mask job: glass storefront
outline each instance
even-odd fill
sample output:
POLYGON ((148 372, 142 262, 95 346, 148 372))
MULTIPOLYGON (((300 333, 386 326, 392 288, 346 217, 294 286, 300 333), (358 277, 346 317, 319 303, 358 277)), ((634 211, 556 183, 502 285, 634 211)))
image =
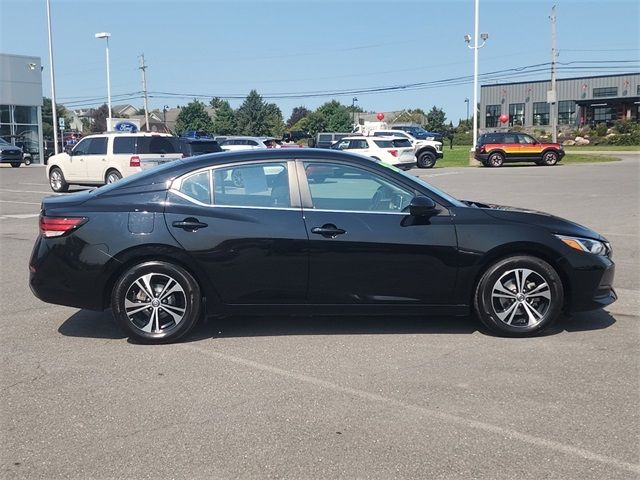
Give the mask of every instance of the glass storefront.
POLYGON ((41 156, 41 147, 40 142, 41 134, 39 124, 39 107, 31 106, 0 105, 0 137, 9 142, 22 148, 25 153, 30 155, 32 163, 42 163, 41 156))

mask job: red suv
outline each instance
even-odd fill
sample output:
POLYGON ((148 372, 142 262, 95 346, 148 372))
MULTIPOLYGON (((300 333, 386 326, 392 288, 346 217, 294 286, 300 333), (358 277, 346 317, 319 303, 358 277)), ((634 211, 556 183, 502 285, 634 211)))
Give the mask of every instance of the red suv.
POLYGON ((542 143, 530 135, 516 132, 497 132, 480 135, 475 151, 475 158, 480 161, 486 166, 493 167, 500 167, 506 162, 534 162, 539 165, 552 166, 562 159, 565 153, 562 146, 556 143, 542 143))

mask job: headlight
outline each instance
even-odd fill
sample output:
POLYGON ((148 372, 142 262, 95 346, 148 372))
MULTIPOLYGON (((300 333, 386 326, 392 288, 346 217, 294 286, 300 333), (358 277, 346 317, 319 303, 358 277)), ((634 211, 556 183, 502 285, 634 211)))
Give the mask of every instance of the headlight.
POLYGON ((610 244, 596 240, 578 237, 573 237, 560 235, 556 235, 561 241, 570 247, 580 251, 587 252, 598 255, 610 255, 611 251, 610 244))

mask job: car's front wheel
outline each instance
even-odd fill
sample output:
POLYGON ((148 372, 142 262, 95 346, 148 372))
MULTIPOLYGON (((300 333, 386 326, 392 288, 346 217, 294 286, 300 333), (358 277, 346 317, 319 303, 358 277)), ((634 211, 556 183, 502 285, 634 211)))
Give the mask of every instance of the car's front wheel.
POLYGON ((68 191, 69 186, 65 179, 65 178, 62 172, 58 167, 55 167, 50 170, 49 175, 49 180, 51 188, 54 192, 64 192, 68 191))
POLYGON ((541 159, 538 164, 540 165, 547 166, 552 166, 557 164, 559 160, 558 154, 556 152, 552 151, 548 151, 543 154, 543 155, 541 159))
POLYGON ((506 258, 495 263, 486 270, 477 285, 474 302, 475 312, 484 325, 496 334, 507 336, 532 336, 549 327, 560 315, 564 297, 563 285, 556 270, 546 262, 536 257, 519 255, 506 258))
POLYGON ((119 325, 133 338, 144 343, 167 343, 175 341, 184 336, 193 328, 201 314, 201 297, 199 285, 190 273, 180 266, 164 261, 148 261, 133 266, 123 273, 114 286, 111 303, 113 314, 119 325))
POLYGON ((419 155, 417 159, 417 163, 419 168, 431 168, 435 165, 436 161, 436 156, 431 152, 424 152, 419 155))

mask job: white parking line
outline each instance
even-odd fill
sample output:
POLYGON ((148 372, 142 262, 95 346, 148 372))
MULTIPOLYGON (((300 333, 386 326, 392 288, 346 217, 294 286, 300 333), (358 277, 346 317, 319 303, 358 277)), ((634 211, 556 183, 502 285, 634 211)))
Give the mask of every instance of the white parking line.
POLYGON ((0 220, 11 219, 26 219, 38 217, 41 214, 38 213, 34 214, 14 214, 0 215, 0 220))
POLYGON ((22 190, 4 189, 0 189, 0 192, 21 193, 35 193, 42 194, 47 195, 45 194, 52 195, 64 195, 66 194, 57 193, 50 191, 40 191, 22 190))
POLYGON ((437 173, 433 174, 419 175, 420 178, 425 177, 429 178, 434 177, 450 175, 454 175, 462 173, 462 172, 455 171, 453 172, 447 172, 437 173))
POLYGON ((7 203, 22 204, 35 205, 39 205, 42 203, 38 202, 28 202, 18 201, 4 200, 0 200, 0 203, 7 203))
POLYGON ((500 437, 513 439, 531 445, 548 449, 635 473, 640 475, 640 465, 631 463, 612 457, 569 445, 556 441, 546 439, 511 429, 472 419, 427 408, 377 394, 341 385, 322 379, 299 373, 289 371, 272 366, 188 344, 178 344, 182 348, 190 350, 221 360, 286 378, 306 383, 336 392, 402 409, 411 411, 425 417, 435 418, 445 422, 494 434, 500 437))

